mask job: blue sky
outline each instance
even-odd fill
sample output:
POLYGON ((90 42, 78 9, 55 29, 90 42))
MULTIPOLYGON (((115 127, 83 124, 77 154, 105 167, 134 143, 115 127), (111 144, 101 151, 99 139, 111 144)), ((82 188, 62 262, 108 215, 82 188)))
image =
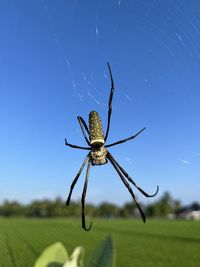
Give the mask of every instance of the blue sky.
MULTIPOLYGON (((76 118, 80 114, 87 122, 89 112, 94 109, 100 113, 105 130, 107 115, 107 107, 110 85, 106 62, 110 62, 115 84, 115 93, 113 101, 113 110, 110 133, 108 143, 130 136, 145 126, 147 129, 133 141, 111 148, 110 151, 138 184, 149 193, 154 193, 157 183, 160 187, 159 198, 164 191, 170 191, 174 197, 186 204, 195 200, 200 201, 200 120, 200 3, 196 1, 158 1, 154 0, 84 1, 26 1, 21 1, 0 1, 0 134, 0 201, 6 199, 16 199, 26 203, 34 199, 61 197, 65 199, 71 183, 83 162, 87 152, 64 147, 64 138, 77 145, 86 145, 76 118)), ((97 204, 103 201, 110 201, 120 205, 131 200, 129 193, 112 167, 108 164, 104 166, 92 168, 88 188, 87 201, 97 204)), ((84 171, 74 190, 73 199, 78 200, 81 195, 85 173, 84 171)), ((134 191, 141 202, 146 203, 150 202, 134 189, 134 191)))

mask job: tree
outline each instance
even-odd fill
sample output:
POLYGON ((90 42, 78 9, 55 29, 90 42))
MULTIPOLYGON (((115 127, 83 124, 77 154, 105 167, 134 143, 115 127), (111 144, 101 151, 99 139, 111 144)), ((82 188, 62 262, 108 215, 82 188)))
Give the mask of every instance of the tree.
POLYGON ((200 204, 197 202, 193 202, 190 206, 191 210, 200 210, 200 204))
POLYGON ((126 218, 134 215, 134 212, 136 208, 136 206, 134 202, 128 202, 130 203, 125 203, 124 205, 120 210, 120 215, 121 217, 125 217, 126 218))
POLYGON ((15 201, 11 201, 5 200, 1 206, 0 211, 0 215, 9 217, 10 216, 18 216, 23 215, 23 212, 24 208, 19 202, 15 201))
POLYGON ((111 217, 115 217, 119 216, 119 209, 116 205, 105 202, 101 204, 100 205, 98 208, 98 216, 101 217, 109 218, 111 217))

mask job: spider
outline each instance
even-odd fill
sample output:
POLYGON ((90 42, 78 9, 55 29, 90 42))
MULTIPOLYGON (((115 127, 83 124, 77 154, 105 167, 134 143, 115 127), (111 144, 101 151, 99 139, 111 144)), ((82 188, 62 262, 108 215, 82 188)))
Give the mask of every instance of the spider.
POLYGON ((112 155, 107 149, 108 148, 128 141, 133 139, 146 129, 145 127, 138 132, 134 135, 124 139, 115 142, 110 144, 105 145, 109 132, 110 126, 110 122, 112 111, 112 103, 114 91, 114 83, 112 74, 111 69, 109 63, 107 63, 111 82, 111 86, 108 107, 108 118, 107 127, 105 135, 104 134, 99 114, 95 111, 91 111, 89 114, 89 129, 83 118, 79 116, 77 118, 82 131, 84 137, 89 147, 84 147, 76 145, 71 144, 67 142, 65 137, 65 145, 73 148, 85 150, 89 150, 89 152, 84 160, 81 167, 78 172, 71 185, 69 194, 66 203, 67 207, 70 203, 71 195, 74 187, 80 176, 87 162, 86 176, 81 200, 82 206, 82 228, 87 231, 91 230, 92 222, 88 228, 86 227, 85 216, 85 200, 88 182, 89 173, 91 165, 96 166, 106 164, 109 160, 112 165, 118 174, 124 184, 130 193, 141 215, 143 222, 145 222, 145 215, 141 207, 137 201, 128 181, 132 184, 146 197, 154 197, 158 192, 159 188, 158 185, 155 194, 147 194, 144 190, 139 187, 129 175, 115 159, 112 155), (86 134, 87 131, 88 137, 86 134))

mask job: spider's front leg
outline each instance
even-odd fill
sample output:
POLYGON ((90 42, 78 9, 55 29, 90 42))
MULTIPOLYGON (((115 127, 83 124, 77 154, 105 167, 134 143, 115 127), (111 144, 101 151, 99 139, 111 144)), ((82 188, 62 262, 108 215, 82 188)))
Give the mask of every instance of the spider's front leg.
POLYGON ((108 151, 107 154, 110 159, 111 159, 118 168, 129 181, 130 182, 145 196, 148 197, 154 197, 156 194, 157 196, 157 194, 159 190, 159 186, 157 184, 157 188, 155 193, 153 194, 149 194, 147 193, 137 185, 129 175, 122 167, 114 158, 108 151))
POLYGON ((90 157, 90 154, 88 154, 85 159, 79 171, 73 181, 71 185, 69 194, 67 199, 66 204, 68 206, 70 202, 72 192, 75 185, 78 180, 78 179, 82 172, 84 168, 90 157))
POLYGON ((87 168, 85 181, 83 190, 82 195, 81 201, 82 205, 82 228, 87 231, 91 231, 90 230, 92 226, 92 222, 91 222, 89 227, 87 228, 86 229, 85 216, 85 200, 87 189, 88 180, 90 167, 91 165, 91 159, 89 159, 87 168))
POLYGON ((81 200, 82 206, 82 228, 87 231, 89 231, 91 229, 92 223, 91 221, 89 228, 86 228, 85 217, 85 200, 87 188, 89 173, 90 168, 91 164, 91 159, 90 152, 86 157, 79 171, 76 176, 71 185, 70 190, 66 203, 67 206, 69 206, 72 192, 73 192, 74 187, 76 184, 87 162, 88 162, 87 168, 85 181, 83 191, 81 200))
POLYGON ((113 160, 111 156, 110 158, 110 154, 111 153, 107 154, 107 157, 117 172, 121 179, 124 184, 130 193, 132 197, 135 202, 138 209, 141 215, 143 222, 147 221, 146 220, 145 215, 140 205, 137 201, 133 192, 129 184, 126 180, 123 175, 120 171, 119 169, 113 160))

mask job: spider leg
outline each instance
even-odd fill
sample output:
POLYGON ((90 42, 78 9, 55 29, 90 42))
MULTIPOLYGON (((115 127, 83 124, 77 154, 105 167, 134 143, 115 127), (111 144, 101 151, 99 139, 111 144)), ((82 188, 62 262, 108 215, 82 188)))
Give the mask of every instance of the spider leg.
POLYGON ((114 83, 111 70, 109 63, 107 63, 109 71, 111 83, 111 87, 109 101, 108 117, 107 128, 105 138, 105 142, 107 139, 110 127, 110 121, 112 110, 112 102, 114 91, 114 83))
POLYGON ((91 164, 90 159, 88 162, 87 168, 85 181, 83 190, 82 195, 81 201, 82 205, 82 228, 86 231, 90 231, 90 230, 92 226, 92 222, 91 222, 89 227, 88 228, 86 227, 85 218, 85 200, 87 189, 88 180, 89 172, 91 164))
POLYGON ((144 130, 146 129, 145 126, 144 128, 139 131, 139 132, 134 135, 122 140, 120 140, 116 142, 111 144, 105 145, 106 148, 109 147, 123 143, 133 139, 137 136, 144 130))
POLYGON ((90 154, 88 154, 85 159, 79 171, 73 181, 71 185, 69 194, 67 199, 66 204, 68 206, 70 202, 72 192, 75 185, 79 177, 82 172, 84 167, 85 167, 85 165, 89 159, 90 158, 90 154))
POLYGON ((87 132, 89 136, 90 135, 89 130, 86 123, 82 117, 78 116, 77 118, 81 128, 83 134, 86 141, 89 146, 90 144, 90 143, 85 133, 84 129, 84 127, 87 132))
POLYGON ((73 148, 81 149, 85 150, 89 150, 92 148, 88 147, 84 147, 75 145, 68 143, 66 137, 65 140, 65 145, 70 147, 73 148))
POLYGON ((124 175, 129 181, 130 182, 145 196, 148 197, 153 197, 158 193, 159 187, 158 185, 155 193, 150 195, 150 194, 147 193, 136 184, 129 175, 121 166, 113 157, 112 154, 111 155, 108 151, 107 153, 108 157, 113 161, 124 175))
POLYGON ((129 184, 125 179, 115 163, 109 155, 107 157, 117 172, 121 179, 124 184, 130 193, 132 197, 135 202, 138 209, 141 215, 143 222, 145 222, 146 221, 144 212, 143 211, 140 205, 137 201, 133 192, 129 184))

